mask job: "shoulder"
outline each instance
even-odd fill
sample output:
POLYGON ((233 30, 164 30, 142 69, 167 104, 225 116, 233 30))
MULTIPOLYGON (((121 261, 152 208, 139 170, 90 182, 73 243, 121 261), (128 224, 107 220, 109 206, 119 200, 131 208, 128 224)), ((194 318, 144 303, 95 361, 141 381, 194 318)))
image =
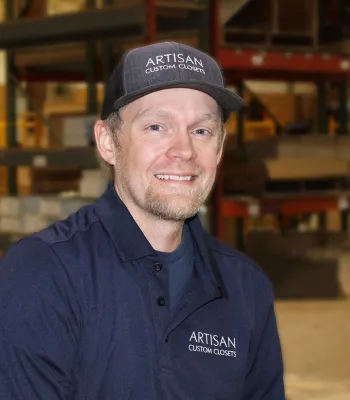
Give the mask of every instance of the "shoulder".
POLYGON ((89 204, 79 209, 64 219, 57 221, 41 231, 30 235, 29 237, 45 243, 50 246, 54 246, 55 244, 68 243, 78 236, 86 234, 99 224, 99 219, 97 215, 93 204, 89 204))
POLYGON ((46 287, 56 286, 62 288, 64 287, 72 292, 77 291, 72 286, 72 273, 83 274, 78 264, 79 254, 84 254, 89 246, 89 239, 84 235, 91 235, 91 231, 98 222, 93 206, 89 205, 80 209, 64 220, 58 221, 41 231, 31 234, 12 245, 0 260, 0 291, 22 291, 36 296, 32 289, 40 287, 40 293, 50 295, 46 287), (68 258, 72 262, 67 262, 68 258))
MULTIPOLYGON (((31 299, 36 302, 41 298, 47 299, 52 298, 53 294, 62 296, 64 292, 71 292, 73 297, 75 296, 73 287, 64 264, 51 246, 35 236, 30 236, 19 241, 8 250, 0 260, 0 302, 6 300, 21 298, 24 302, 20 301, 24 308, 24 304, 31 299)), ((51 299, 56 302, 57 298, 51 299)))
POLYGON ((22 279, 29 278, 45 272, 52 270, 54 266, 60 268, 60 262, 54 252, 49 245, 39 238, 34 235, 31 235, 20 240, 9 249, 0 260, 0 277, 5 274, 9 277, 17 274, 22 279))

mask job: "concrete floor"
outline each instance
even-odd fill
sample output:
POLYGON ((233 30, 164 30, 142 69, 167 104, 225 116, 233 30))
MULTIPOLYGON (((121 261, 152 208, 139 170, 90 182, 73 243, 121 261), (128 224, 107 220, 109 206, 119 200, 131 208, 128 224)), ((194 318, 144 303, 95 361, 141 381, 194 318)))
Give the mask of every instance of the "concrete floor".
POLYGON ((276 301, 276 312, 284 355, 285 369, 285 381, 288 400, 350 400, 350 300, 337 300, 333 301, 276 301))

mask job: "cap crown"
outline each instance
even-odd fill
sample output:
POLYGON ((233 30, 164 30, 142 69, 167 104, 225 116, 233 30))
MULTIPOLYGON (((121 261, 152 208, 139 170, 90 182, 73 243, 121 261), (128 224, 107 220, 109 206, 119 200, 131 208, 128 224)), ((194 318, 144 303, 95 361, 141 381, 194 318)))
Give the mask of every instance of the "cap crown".
POLYGON ((118 100, 132 95, 137 98, 137 94, 146 90, 162 86, 174 84, 208 83, 224 87, 224 82, 221 70, 216 61, 208 55, 196 49, 183 44, 171 42, 162 42, 130 50, 122 58, 108 81, 102 113, 102 118, 105 118, 114 110, 125 104, 118 104, 118 100))

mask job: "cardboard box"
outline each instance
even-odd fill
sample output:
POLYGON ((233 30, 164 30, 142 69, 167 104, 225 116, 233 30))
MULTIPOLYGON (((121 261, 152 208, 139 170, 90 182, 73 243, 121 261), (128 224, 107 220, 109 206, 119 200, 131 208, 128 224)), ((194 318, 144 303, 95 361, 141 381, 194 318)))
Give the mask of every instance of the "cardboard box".
POLYGON ((46 220, 42 217, 36 214, 28 214, 30 213, 23 215, 22 219, 21 220, 21 232, 25 234, 29 234, 35 232, 37 232, 45 228, 49 225, 46 220))
POLYGON ((2 216, 11 217, 15 217, 19 215, 21 207, 20 199, 19 197, 3 196, 5 197, 0 197, 0 215, 2 216))
POLYGON ((0 219, 0 231, 6 232, 9 233, 21 233, 22 231, 22 227, 21 218, 17 217, 7 216, 1 216, 0 219))
POLYGON ((108 180, 107 176, 105 176, 101 170, 84 170, 82 174, 82 179, 81 177, 79 188, 80 196, 84 197, 95 198, 99 197, 106 189, 108 180))
POLYGON ((50 216, 59 218, 62 214, 62 204, 61 200, 56 197, 41 197, 39 201, 39 214, 42 216, 50 216))

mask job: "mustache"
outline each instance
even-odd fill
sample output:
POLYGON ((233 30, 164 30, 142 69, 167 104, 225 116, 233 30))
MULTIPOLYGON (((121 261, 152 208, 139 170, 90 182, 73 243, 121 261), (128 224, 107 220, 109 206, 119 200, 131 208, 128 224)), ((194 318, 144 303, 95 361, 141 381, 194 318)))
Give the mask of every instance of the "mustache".
POLYGON ((160 165, 155 168, 158 171, 175 171, 178 173, 186 173, 190 172, 196 175, 200 175, 203 171, 203 169, 194 163, 190 162, 185 162, 187 163, 181 162, 171 162, 173 163, 168 163, 160 165))

